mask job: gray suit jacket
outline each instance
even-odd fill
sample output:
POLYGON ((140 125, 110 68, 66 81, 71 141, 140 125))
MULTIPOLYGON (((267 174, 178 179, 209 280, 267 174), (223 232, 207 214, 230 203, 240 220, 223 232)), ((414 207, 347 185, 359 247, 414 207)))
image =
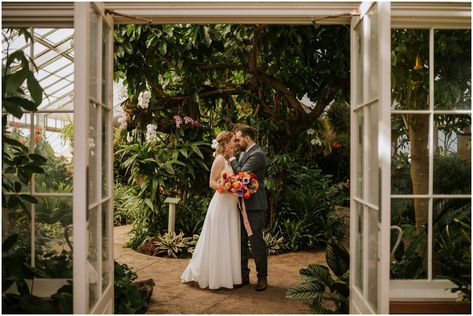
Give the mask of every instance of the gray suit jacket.
POLYGON ((242 171, 254 173, 259 183, 259 188, 257 192, 251 195, 250 199, 245 200, 246 210, 263 210, 267 209, 267 201, 264 183, 264 177, 266 169, 266 156, 264 152, 259 145, 255 144, 246 154, 240 162, 236 159, 231 161, 231 165, 235 173, 242 171))

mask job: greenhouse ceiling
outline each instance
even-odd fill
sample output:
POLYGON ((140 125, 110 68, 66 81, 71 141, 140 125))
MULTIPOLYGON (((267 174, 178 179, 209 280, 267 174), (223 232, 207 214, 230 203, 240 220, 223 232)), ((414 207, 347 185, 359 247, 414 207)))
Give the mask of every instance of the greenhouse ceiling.
MULTIPOLYGON (((278 24, 310 24, 314 21, 319 24, 348 24, 352 15, 357 15, 360 2, 313 1, 309 2, 267 2, 263 1, 253 2, 220 2, 216 1, 212 2, 136 2, 129 1, 125 2, 104 2, 105 9, 116 14, 114 17, 115 23, 153 23, 158 24, 181 23, 206 23, 210 20, 214 23, 228 23, 251 24, 257 23, 278 24)), ((413 27, 423 27, 449 25, 470 25, 471 11, 471 1, 463 2, 392 2, 391 6, 392 26, 413 27)), ((2 21, 4 26, 24 26, 73 27, 73 2, 2 2, 2 21)))

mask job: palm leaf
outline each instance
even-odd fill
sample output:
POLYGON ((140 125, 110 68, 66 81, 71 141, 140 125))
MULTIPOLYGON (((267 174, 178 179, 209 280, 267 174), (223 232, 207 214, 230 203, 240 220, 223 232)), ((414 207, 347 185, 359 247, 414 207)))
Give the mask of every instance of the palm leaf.
POLYGON ((293 287, 289 288, 286 294, 287 298, 304 300, 302 299, 315 299, 320 297, 323 295, 325 288, 322 284, 313 282, 311 283, 303 283, 293 287))
POLYGON ((300 270, 299 274, 302 279, 307 282, 314 282, 314 281, 322 284, 330 288, 333 282, 333 281, 330 275, 329 269, 327 267, 316 264, 312 264, 307 267, 300 270))
POLYGON ((349 268, 349 255, 346 249, 342 246, 332 241, 327 244, 326 253, 326 260, 329 267, 334 273, 338 277, 342 277, 349 268))

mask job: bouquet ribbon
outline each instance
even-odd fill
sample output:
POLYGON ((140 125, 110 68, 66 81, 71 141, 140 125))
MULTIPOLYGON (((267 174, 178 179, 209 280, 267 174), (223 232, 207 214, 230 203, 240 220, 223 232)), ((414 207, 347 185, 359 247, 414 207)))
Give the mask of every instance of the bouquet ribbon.
POLYGON ((253 235, 249 222, 246 210, 246 207, 244 199, 242 198, 240 204, 240 199, 238 199, 238 205, 240 206, 241 214, 242 212, 243 223, 245 228, 247 232, 248 237, 249 237, 253 235))

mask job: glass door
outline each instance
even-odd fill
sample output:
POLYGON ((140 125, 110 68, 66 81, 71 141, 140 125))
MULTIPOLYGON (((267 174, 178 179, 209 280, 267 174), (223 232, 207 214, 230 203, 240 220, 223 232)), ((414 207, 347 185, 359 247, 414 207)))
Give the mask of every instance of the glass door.
POLYGON ((359 7, 360 16, 352 18, 351 27, 351 149, 350 244, 350 313, 389 313, 389 265, 390 181, 390 53, 390 2, 372 3, 363 2, 359 7))
POLYGON ((73 217, 74 253, 73 269, 74 279, 74 313, 113 313, 113 277, 114 273, 113 252, 113 221, 112 188, 113 173, 112 130, 112 111, 113 23, 112 18, 104 13, 103 3, 77 2, 74 4, 75 52, 74 123, 74 178, 73 217))

